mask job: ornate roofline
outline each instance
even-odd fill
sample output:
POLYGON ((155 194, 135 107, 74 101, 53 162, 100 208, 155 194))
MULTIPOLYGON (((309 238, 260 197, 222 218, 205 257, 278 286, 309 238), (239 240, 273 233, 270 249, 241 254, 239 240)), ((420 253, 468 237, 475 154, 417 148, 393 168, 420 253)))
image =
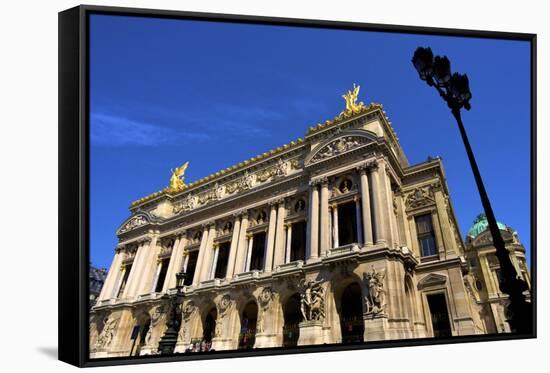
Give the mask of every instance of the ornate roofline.
MULTIPOLYGON (((357 102, 357 96, 344 97, 346 100, 346 109, 333 119, 309 128, 304 139, 300 138, 261 154, 195 181, 189 184, 184 184, 177 190, 169 186, 162 189, 137 200, 131 203, 130 210, 135 212, 139 208, 154 202, 167 198, 171 198, 179 196, 186 192, 208 185, 214 186, 216 182, 220 182, 228 176, 234 176, 248 169, 280 156, 293 150, 297 150, 310 143, 320 135, 328 130, 332 130, 367 115, 376 116, 379 118, 389 142, 395 150, 397 157, 404 167, 408 166, 408 162, 400 145, 399 140, 387 117, 382 105, 377 103, 372 103, 366 106, 361 102, 357 102)), ((358 87, 355 87, 358 94, 358 87)), ((349 91, 347 95, 351 95, 349 91)))

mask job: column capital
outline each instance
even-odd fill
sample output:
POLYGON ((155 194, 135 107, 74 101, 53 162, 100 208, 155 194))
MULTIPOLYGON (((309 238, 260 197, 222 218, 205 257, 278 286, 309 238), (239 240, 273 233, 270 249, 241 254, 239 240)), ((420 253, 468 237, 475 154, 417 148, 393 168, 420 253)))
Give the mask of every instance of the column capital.
POLYGON ((283 198, 279 198, 272 200, 268 202, 268 205, 272 208, 276 208, 279 204, 284 203, 285 199, 283 198))
POLYGON ((334 210, 335 209, 337 209, 338 204, 336 203, 331 203, 329 206, 330 208, 334 210))
POLYGON ((253 233, 249 232, 246 233, 246 238, 249 239, 253 237, 253 233))
POLYGON ((328 177, 317 177, 319 178, 312 179, 309 181, 309 185, 313 187, 317 187, 319 185, 328 185, 328 177))
POLYGON ((215 227, 215 222, 213 221, 209 221, 200 225, 203 230, 206 230, 211 229, 215 227))
POLYGON ((213 248, 215 249, 219 247, 220 245, 220 243, 216 241, 216 242, 213 243, 213 248))
POLYGON ((142 243, 150 243, 152 241, 152 237, 150 236, 144 236, 146 237, 141 237, 136 240, 136 242, 141 244, 142 243))
POLYGON ((365 175, 370 168, 371 168, 370 163, 367 162, 360 165, 355 168, 357 172, 361 175, 365 175))

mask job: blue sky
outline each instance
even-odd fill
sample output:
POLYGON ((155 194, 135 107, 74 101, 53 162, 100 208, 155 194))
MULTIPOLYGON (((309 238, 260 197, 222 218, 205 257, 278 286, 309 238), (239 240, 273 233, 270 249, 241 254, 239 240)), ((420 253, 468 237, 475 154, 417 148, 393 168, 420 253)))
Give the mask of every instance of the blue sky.
POLYGON ((117 241, 115 231, 129 215, 128 207, 132 201, 166 187, 170 177, 170 169, 190 160, 185 182, 190 182, 303 136, 309 127, 337 115, 345 107, 341 95, 355 83, 361 85, 360 99, 366 103, 375 102, 383 104, 411 164, 425 161, 428 156, 442 156, 455 211, 464 237, 478 212, 482 211, 478 193, 457 127, 448 109, 436 92, 419 79, 410 61, 416 46, 430 46, 435 54, 448 55, 454 71, 468 73, 473 94, 471 112, 463 112, 463 119, 497 218, 516 229, 529 254, 530 244, 530 95, 530 56, 528 42, 288 27, 93 15, 90 28, 91 202, 91 261, 93 265, 109 267, 117 241))

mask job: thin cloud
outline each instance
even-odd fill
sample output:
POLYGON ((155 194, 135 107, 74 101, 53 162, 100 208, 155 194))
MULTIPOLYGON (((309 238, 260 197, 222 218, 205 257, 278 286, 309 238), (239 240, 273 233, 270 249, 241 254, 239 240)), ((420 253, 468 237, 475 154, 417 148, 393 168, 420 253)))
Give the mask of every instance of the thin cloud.
POLYGON ((124 117, 102 113, 92 113, 91 118, 91 138, 92 144, 102 146, 154 146, 179 143, 187 141, 193 141, 208 140, 210 135, 200 132, 192 132, 163 127, 155 124, 139 121, 124 117))

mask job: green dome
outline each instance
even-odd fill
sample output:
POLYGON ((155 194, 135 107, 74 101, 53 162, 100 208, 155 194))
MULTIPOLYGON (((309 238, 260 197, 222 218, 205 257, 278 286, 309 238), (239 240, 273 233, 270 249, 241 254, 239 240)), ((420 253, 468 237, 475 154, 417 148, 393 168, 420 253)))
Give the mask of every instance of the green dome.
MULTIPOLYGON (((474 238, 488 229, 488 222, 486 216, 482 213, 477 216, 474 222, 474 224, 470 229, 468 233, 468 237, 474 238)), ((497 221, 497 226, 498 226, 500 230, 504 230, 508 229, 506 225, 502 223, 497 221)))

